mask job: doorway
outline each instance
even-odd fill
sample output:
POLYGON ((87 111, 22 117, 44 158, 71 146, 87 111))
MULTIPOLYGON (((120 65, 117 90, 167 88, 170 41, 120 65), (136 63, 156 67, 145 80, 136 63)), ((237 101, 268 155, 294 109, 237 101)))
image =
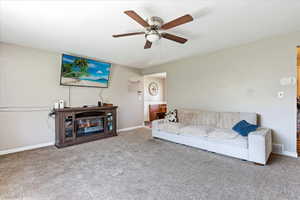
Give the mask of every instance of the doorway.
POLYGON ((150 128, 152 127, 151 123, 153 120, 160 119, 164 118, 167 111, 166 89, 166 82, 167 74, 168 73, 164 72, 162 73, 158 73, 147 75, 144 76, 144 122, 145 126, 150 128))

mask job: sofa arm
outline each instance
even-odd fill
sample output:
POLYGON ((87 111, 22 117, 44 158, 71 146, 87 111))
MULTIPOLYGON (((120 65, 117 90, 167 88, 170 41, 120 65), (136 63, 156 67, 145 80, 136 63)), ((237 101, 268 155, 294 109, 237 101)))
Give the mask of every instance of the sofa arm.
POLYGON ((267 162, 269 157, 272 150, 272 140, 271 129, 264 128, 260 128, 255 131, 250 133, 248 136, 248 143, 249 161, 265 165, 267 162))

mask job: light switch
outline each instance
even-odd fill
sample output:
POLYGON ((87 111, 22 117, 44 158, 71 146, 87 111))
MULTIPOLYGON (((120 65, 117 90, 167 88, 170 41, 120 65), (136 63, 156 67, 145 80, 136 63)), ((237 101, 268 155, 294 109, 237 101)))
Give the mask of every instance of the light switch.
POLYGON ((291 85, 295 85, 297 82, 297 81, 296 77, 290 77, 290 83, 291 85))
POLYGON ((291 76, 292 77, 284 77, 280 79, 280 85, 284 86, 295 85, 297 81, 297 79, 296 78, 291 76))

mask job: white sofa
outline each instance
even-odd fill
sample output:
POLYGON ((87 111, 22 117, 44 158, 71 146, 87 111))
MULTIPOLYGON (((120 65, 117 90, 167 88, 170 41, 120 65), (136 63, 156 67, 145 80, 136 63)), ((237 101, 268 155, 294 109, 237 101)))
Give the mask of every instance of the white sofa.
POLYGON ((152 136, 155 138, 159 138, 178 143, 222 154, 265 165, 272 150, 272 141, 271 130, 266 128, 259 128, 255 131, 250 133, 247 137, 241 136, 232 130, 232 127, 241 120, 245 120, 252 124, 257 124, 257 117, 256 113, 223 112, 218 112, 206 111, 191 109, 178 109, 178 123, 169 122, 165 119, 152 121, 152 136))

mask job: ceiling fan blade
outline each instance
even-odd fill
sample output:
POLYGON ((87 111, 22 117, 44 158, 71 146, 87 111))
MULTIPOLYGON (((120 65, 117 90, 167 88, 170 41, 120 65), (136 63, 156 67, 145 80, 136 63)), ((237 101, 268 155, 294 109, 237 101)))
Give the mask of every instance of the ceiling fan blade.
POLYGON ((188 15, 185 15, 169 22, 161 26, 161 29, 167 30, 168 29, 184 24, 188 22, 193 21, 193 17, 191 15, 187 14, 188 15))
POLYGON ((174 35, 167 33, 162 33, 161 35, 162 37, 176 42, 184 44, 182 43, 184 43, 188 40, 187 39, 174 35))
POLYGON ((149 27, 150 25, 134 11, 133 10, 129 10, 124 12, 126 14, 134 20, 144 27, 149 27))
POLYGON ((152 42, 148 41, 147 39, 144 47, 144 49, 146 49, 151 48, 152 44, 152 42))
POLYGON ((143 32, 132 32, 134 33, 130 33, 122 34, 112 35, 112 37, 119 37, 130 36, 135 35, 146 34, 143 32))

